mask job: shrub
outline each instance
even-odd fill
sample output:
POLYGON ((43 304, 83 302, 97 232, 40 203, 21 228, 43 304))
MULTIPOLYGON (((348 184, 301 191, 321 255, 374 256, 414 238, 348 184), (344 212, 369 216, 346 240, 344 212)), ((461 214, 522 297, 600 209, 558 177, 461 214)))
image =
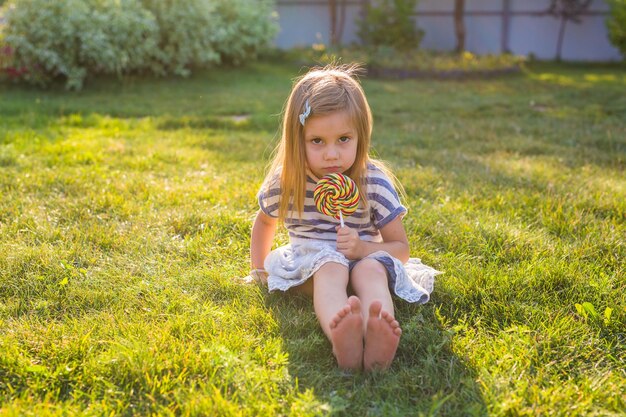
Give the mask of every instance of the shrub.
POLYGON ((10 46, 2 44, 2 39, 0 39, 0 81, 7 79, 12 79, 10 80, 18 79, 22 77, 29 71, 24 67, 15 67, 14 58, 14 54, 13 50, 10 46))
POLYGON ((16 66, 29 70, 20 76, 30 82, 44 84, 57 77, 65 78, 67 88, 80 89, 87 75, 140 73, 188 75, 193 67, 206 67, 223 61, 238 64, 255 57, 260 50, 270 43, 277 30, 272 14, 273 0, 183 0, 13 0, 4 6, 6 21, 3 31, 4 41, 13 52, 12 58, 16 66))
POLYGON ((90 27, 84 34, 80 34, 79 56, 86 69, 98 73, 104 73, 120 75, 131 70, 144 70, 150 62, 158 45, 159 28, 153 15, 143 8, 140 0, 126 0, 122 1, 114 0, 82 0, 91 7, 85 19, 90 27))
POLYGON ((417 0, 374 0, 373 4, 367 3, 365 17, 358 22, 359 31, 358 35, 363 43, 372 47, 391 47, 397 50, 406 50, 417 49, 423 36, 423 32, 417 28, 411 16, 413 15, 417 4, 417 0))
POLYGON ((158 46, 155 50, 149 67, 153 73, 160 75, 171 73, 185 76, 189 74, 191 67, 201 67, 219 63, 220 58, 213 45, 217 41, 218 23, 214 13, 214 2, 203 0, 187 0, 183 1, 165 0, 142 0, 143 5, 155 18, 159 27, 158 46))
POLYGON ((20 0, 8 4, 6 16, 5 41, 14 51, 14 59, 18 66, 26 67, 29 71, 22 77, 31 82, 45 84, 53 78, 60 76, 66 79, 68 88, 80 88, 87 74, 121 74, 132 69, 141 68, 156 47, 158 28, 153 17, 142 8, 138 0, 128 0, 121 2, 113 0, 57 0, 53 2, 45 0, 20 0))
POLYGON ((609 0, 608 2, 610 6, 610 16, 607 20, 607 26, 611 43, 619 49, 625 60, 626 58, 626 0, 609 0))
POLYGON ((223 62, 238 64, 243 63, 246 59, 256 58, 258 54, 270 45, 278 31, 277 20, 277 15, 274 9, 274 0, 213 0, 216 6, 216 13, 218 21, 218 30, 215 46, 223 62))

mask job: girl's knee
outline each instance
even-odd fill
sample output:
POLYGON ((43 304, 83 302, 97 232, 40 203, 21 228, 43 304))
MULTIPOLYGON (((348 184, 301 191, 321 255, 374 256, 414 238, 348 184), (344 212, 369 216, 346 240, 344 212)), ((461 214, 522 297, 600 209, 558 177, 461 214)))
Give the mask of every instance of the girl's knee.
POLYGON ((365 258, 361 260, 353 267, 351 276, 356 277, 360 277, 360 276, 372 278, 373 277, 381 277, 387 278, 387 272, 385 266, 379 261, 375 259, 371 258, 365 258))
POLYGON ((347 284, 348 276, 348 267, 344 265, 338 263, 332 262, 328 262, 320 267, 314 274, 312 278, 314 279, 314 284, 329 282, 340 283, 344 280, 347 284))

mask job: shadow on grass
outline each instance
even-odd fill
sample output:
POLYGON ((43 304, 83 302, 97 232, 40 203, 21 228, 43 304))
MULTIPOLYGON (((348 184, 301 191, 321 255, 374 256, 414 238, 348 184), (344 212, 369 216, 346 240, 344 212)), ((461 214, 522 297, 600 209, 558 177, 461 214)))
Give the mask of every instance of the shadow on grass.
POLYGON ((331 346, 317 323, 311 299, 301 295, 270 294, 266 298, 266 305, 274 312, 284 343, 284 348, 289 356, 289 372, 302 389, 312 389, 319 401, 327 404, 332 415, 402 416, 423 415, 486 415, 486 406, 474 372, 452 349, 453 332, 441 326, 436 313, 436 300, 424 306, 410 305, 396 298, 396 316, 404 330, 396 358, 390 370, 384 372, 349 374, 338 369, 331 351, 331 346))

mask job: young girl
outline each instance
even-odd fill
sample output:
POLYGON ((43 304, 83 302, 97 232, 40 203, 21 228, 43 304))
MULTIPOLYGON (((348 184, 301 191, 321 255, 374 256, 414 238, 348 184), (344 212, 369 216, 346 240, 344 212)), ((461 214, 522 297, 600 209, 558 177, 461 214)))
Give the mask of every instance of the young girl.
POLYGON ((254 222, 251 239, 252 277, 268 285, 270 291, 295 288, 312 295, 316 315, 323 331, 330 341, 339 367, 348 370, 387 369, 394 358, 401 334, 401 328, 395 318, 391 292, 409 302, 424 303, 428 300, 437 271, 409 257, 409 246, 402 219, 407 210, 400 202, 389 173, 382 163, 368 157, 373 118, 361 85, 353 77, 356 67, 330 67, 313 70, 297 80, 285 105, 281 139, 275 157, 258 196, 260 208, 254 222), (313 199, 313 191, 318 180, 327 174, 338 172, 347 175, 356 182, 361 196, 358 211, 345 219, 345 227, 340 227, 336 219, 318 212, 313 199), (278 221, 283 222, 289 233, 290 244, 270 251, 278 221))

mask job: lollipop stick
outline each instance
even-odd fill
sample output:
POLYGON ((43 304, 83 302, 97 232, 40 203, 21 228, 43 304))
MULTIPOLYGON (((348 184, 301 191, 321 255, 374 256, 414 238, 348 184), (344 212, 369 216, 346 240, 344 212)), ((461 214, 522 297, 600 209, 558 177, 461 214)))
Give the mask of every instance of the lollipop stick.
POLYGON ((344 222, 342 214, 342 212, 343 211, 339 210, 340 217, 340 221, 341 227, 344 227, 344 222))

